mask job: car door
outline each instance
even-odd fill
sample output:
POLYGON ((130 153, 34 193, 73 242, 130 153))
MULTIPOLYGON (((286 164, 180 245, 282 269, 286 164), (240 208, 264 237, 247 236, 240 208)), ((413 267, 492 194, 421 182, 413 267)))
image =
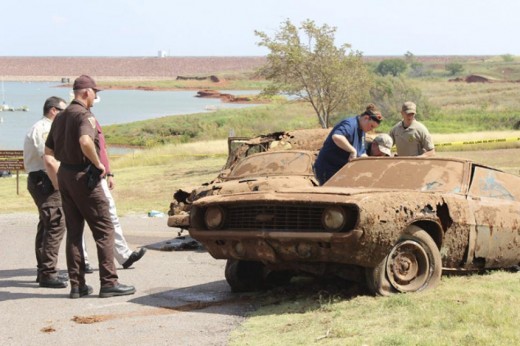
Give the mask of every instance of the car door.
POLYGON ((520 177, 498 171, 485 167, 473 165, 473 176, 468 195, 468 201, 473 209, 476 223, 476 231, 473 260, 475 267, 488 268, 509 267, 519 263, 520 225, 520 177))

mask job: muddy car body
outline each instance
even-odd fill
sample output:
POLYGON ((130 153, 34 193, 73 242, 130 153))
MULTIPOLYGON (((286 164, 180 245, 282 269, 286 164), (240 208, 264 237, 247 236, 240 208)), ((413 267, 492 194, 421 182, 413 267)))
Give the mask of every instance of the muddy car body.
MULTIPOLYGON (((313 156, 320 148, 331 129, 304 129, 285 132, 277 132, 252 138, 238 137, 228 137, 228 159, 219 175, 213 180, 194 189, 180 189, 175 192, 169 210, 168 226, 184 229, 189 229, 189 213, 193 202, 203 196, 256 189, 265 190, 271 188, 278 188, 284 186, 298 186, 300 181, 304 186, 312 185, 317 181, 309 179, 312 175, 312 165, 295 174, 295 169, 288 166, 277 166, 276 171, 271 170, 266 172, 258 164, 254 163, 252 168, 240 173, 240 177, 233 171, 235 166, 248 157, 259 153, 291 151, 306 151, 313 156), (252 178, 248 184, 243 183, 248 176, 252 178), (289 178, 282 178, 285 174, 289 178)), ((268 155, 262 158, 265 166, 276 165, 278 159, 287 161, 291 159, 268 155)), ((300 165, 305 165, 305 161, 301 161, 300 165)), ((305 160, 301 155, 299 160, 305 160)), ((314 163, 315 157, 311 157, 314 163)))
MULTIPOLYGON (((235 164, 232 169, 228 169, 221 172, 217 180, 194 189, 189 196, 189 201, 192 202, 209 195, 216 195, 231 194, 241 192, 275 190, 283 188, 313 186, 319 185, 313 173, 313 164, 316 158, 317 152, 297 150, 288 150, 284 151, 276 151, 253 154, 244 158, 235 164)), ((172 227, 189 228, 189 209, 184 209, 169 216, 168 225, 172 227)))
POLYGON ((323 186, 267 192, 255 192, 203 198, 194 203, 191 213, 190 235, 202 243, 214 258, 227 259, 226 278, 234 292, 260 288, 270 275, 286 271, 300 271, 320 275, 332 273, 352 280, 363 280, 374 294, 385 295, 400 292, 419 291, 434 287, 440 280, 442 270, 464 271, 512 267, 520 264, 520 177, 464 160, 437 158, 367 158, 352 160, 323 186))

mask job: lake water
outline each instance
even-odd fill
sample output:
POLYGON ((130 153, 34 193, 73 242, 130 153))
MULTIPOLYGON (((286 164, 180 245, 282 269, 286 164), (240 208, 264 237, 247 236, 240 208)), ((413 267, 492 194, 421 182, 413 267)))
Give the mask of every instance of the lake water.
MULTIPOLYGON (((197 91, 153 91, 131 90, 105 90, 100 93, 101 102, 96 104, 92 110, 102 125, 125 123, 171 115, 189 114, 207 112, 211 110, 223 108, 244 108, 252 105, 222 103, 219 99, 199 98, 195 97, 197 91)), ((14 108, 26 106, 30 109, 26 112, 18 111, 14 112, 6 111, 0 112, 0 150, 19 150, 23 149, 24 136, 31 126, 43 116, 43 105, 46 99, 51 96, 57 96, 69 101, 71 89, 59 87, 61 83, 43 82, 4 82, 0 101, 14 108)), ((258 91, 230 91, 222 90, 220 91, 237 95, 258 93, 258 91)))

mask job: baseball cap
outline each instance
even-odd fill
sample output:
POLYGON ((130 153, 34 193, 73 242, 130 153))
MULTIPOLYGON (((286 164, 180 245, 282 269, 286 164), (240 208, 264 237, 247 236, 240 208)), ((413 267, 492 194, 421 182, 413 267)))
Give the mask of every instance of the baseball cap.
POLYGON ((386 155, 391 156, 392 156, 391 149, 393 145, 393 141, 391 137, 387 134, 379 134, 379 135, 375 137, 373 141, 378 145, 380 151, 386 155))
POLYGON ((90 76, 84 75, 79 76, 74 82, 73 86, 73 90, 87 89, 90 88, 97 92, 102 91, 102 89, 98 88, 95 81, 90 76))
POLYGON ((408 101, 402 105, 402 111, 406 113, 406 114, 410 114, 411 113, 416 114, 416 104, 412 102, 408 101))

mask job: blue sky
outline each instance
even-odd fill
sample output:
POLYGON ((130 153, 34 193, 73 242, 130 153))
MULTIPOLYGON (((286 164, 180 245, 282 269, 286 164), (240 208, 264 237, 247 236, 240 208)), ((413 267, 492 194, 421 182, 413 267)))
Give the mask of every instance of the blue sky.
POLYGON ((263 31, 272 36, 279 28, 281 23, 288 18, 296 25, 310 18, 320 25, 325 24, 337 27, 336 44, 348 43, 365 55, 402 55, 409 51, 416 55, 498 55, 505 54, 520 55, 519 25, 520 1, 516 0, 343 0, 151 0, 89 0, 85 1, 63 0, 7 0, 2 3, 0 25, 1 38, 0 56, 156 56, 161 49, 173 56, 261 56, 269 53, 265 48, 257 46, 258 40, 253 30, 263 31))

